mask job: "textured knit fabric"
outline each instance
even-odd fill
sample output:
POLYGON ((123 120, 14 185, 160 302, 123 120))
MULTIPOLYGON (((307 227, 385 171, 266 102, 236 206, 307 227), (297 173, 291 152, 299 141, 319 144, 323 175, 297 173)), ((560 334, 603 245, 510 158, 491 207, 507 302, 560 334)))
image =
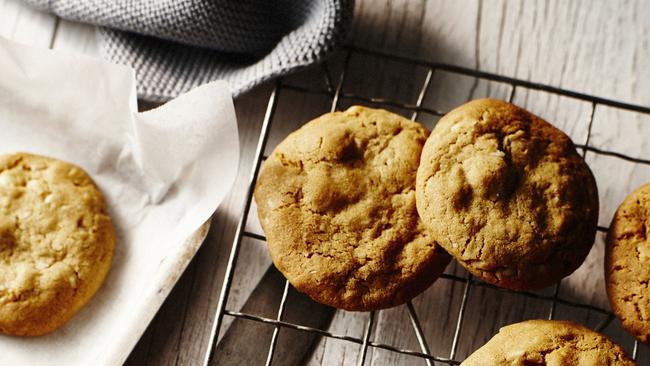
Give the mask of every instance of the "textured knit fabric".
POLYGON ((222 78, 229 82, 235 96, 271 78, 282 75, 320 60, 343 39, 351 22, 354 0, 24 0, 33 6, 54 13, 62 18, 99 25, 102 53, 109 61, 130 65, 136 70, 139 97, 153 101, 164 101, 203 83, 222 78))

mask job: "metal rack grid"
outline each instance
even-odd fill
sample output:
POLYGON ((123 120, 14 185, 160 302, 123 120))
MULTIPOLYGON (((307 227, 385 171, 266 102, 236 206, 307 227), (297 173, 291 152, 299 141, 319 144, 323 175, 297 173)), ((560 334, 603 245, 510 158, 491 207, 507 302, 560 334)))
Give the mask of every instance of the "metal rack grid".
MULTIPOLYGON (((586 142, 576 145, 582 152, 583 158, 589 153, 609 156, 631 162, 650 166, 650 160, 630 156, 613 151, 604 150, 589 145, 596 107, 601 105, 650 115, 650 108, 598 97, 560 88, 466 68, 454 65, 401 56, 354 46, 346 46, 343 69, 338 80, 334 81, 326 64, 322 66, 326 89, 312 89, 285 83, 282 79, 277 81, 270 95, 259 138, 243 211, 238 223, 214 320, 203 365, 208 366, 215 357, 217 341, 224 316, 246 319, 273 325, 274 329, 267 353, 266 365, 270 365, 273 361, 279 330, 286 328, 359 344, 358 366, 364 364, 369 346, 421 358, 429 365, 439 364, 458 365, 463 361, 457 359, 457 350, 469 295, 474 287, 490 288, 548 302, 550 306, 546 317, 553 319, 558 304, 589 310, 606 316, 596 328, 600 332, 616 317, 610 311, 588 304, 572 301, 559 297, 560 282, 555 285, 551 296, 528 292, 517 292, 492 285, 473 278, 470 274, 465 277, 444 273, 440 278, 464 284, 450 352, 444 356, 432 353, 425 338, 419 318, 411 301, 406 304, 410 319, 420 350, 403 349, 393 345, 372 341, 370 335, 375 319, 375 312, 371 312, 361 338, 338 334, 323 330, 284 321, 285 306, 290 284, 286 280, 276 319, 226 309, 238 256, 243 236, 263 241, 266 237, 245 231, 256 180, 262 163, 265 159, 264 153, 277 104, 280 91, 285 89, 300 92, 326 95, 331 98, 331 111, 337 110, 341 99, 348 99, 374 105, 398 107, 410 111, 412 121, 421 113, 441 117, 446 113, 422 105, 430 86, 434 73, 438 70, 483 80, 507 84, 511 87, 508 100, 512 102, 518 88, 542 91, 591 103, 586 142), (362 54, 422 67, 427 70, 415 104, 407 104, 387 99, 370 97, 343 92, 343 88, 352 54, 362 54)), ((639 346, 635 339, 631 357, 636 360, 639 346)), ((608 227, 598 226, 598 231, 607 233, 608 227)))

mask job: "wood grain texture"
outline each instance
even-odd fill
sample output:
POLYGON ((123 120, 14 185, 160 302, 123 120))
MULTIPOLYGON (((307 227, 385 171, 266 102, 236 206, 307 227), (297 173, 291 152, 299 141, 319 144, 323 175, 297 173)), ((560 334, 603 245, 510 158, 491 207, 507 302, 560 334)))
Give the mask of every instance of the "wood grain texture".
MULTIPOLYGON (((424 0, 357 0, 355 25, 349 42, 374 49, 455 64, 639 104, 650 105, 650 70, 646 65, 650 57, 650 7, 641 0, 588 1, 424 0)), ((207 239, 132 353, 127 365, 195 365, 202 359, 235 227, 241 210, 258 134, 271 86, 266 84, 236 100, 242 152, 239 177, 233 191, 217 212, 207 239)), ((457 356, 461 359, 489 339, 503 325, 528 318, 548 316, 549 302, 487 288, 473 287, 470 293, 457 356)), ((0 35, 29 44, 97 55, 98 47, 92 27, 62 21, 27 8, 17 0, 0 0, 0 35)), ((343 93, 387 98, 407 103, 415 103, 427 69, 357 54, 351 58, 343 93)), ((438 356, 448 356, 463 289, 463 284, 442 279, 413 302, 430 348, 438 356)), ((650 117, 600 106, 596 109, 589 143, 596 147, 650 159, 650 117)), ((650 168, 587 152, 586 158, 597 178, 601 200, 600 225, 607 226, 617 205, 634 187, 650 180, 650 168)), ((586 143, 592 105, 586 103, 533 90, 516 89, 514 101, 556 124, 580 144, 586 143)), ((469 99, 485 96, 508 98, 510 86, 436 71, 424 101, 425 106, 445 111, 469 99)), ((328 96, 282 91, 267 153, 289 132, 330 108, 328 96)), ((560 297, 606 307, 602 274, 603 236, 601 232, 585 264, 561 284, 560 297)), ((248 239, 243 246, 228 308, 240 308, 270 263, 263 244, 248 239)), ((377 312, 371 338, 378 342, 419 350, 405 306, 377 312)), ((360 345, 332 339, 321 339, 308 365, 356 365, 360 345)), ((328 331, 361 338, 369 314, 338 312, 328 331)), ((384 350, 369 348, 366 365, 424 364, 421 360, 384 350)), ((590 311, 559 305, 555 317, 575 320, 594 327, 603 317, 590 311)), ((322 70, 316 67, 288 78, 290 83, 323 88, 322 70)), ((615 321, 604 332, 631 352, 632 342, 615 321)), ((339 73, 345 54, 337 54, 330 63, 333 74, 339 73)), ((246 228, 261 234, 254 209, 246 228)), ((639 364, 650 363, 648 348, 640 347, 639 364)), ((438 118, 421 114, 419 120, 431 128, 438 118)), ((352 98, 341 98, 340 108, 360 102, 352 98)), ((453 264, 446 272, 464 276, 465 272, 453 264)), ((389 109, 410 116, 404 109, 389 109)), ((551 296, 553 288, 539 292, 551 296)))
POLYGON ((54 40, 56 31, 57 17, 34 10, 26 6, 17 0, 0 0, 0 35, 26 45, 50 48, 54 40))

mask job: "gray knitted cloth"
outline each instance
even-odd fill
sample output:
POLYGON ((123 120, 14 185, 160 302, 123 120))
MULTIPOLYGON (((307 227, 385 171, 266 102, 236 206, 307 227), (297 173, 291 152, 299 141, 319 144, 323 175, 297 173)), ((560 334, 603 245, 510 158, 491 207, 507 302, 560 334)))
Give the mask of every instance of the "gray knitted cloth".
POLYGON ((100 25, 101 51, 109 61, 132 66, 136 71, 139 97, 153 101, 164 101, 203 83, 218 79, 228 80, 235 96, 267 80, 320 60, 342 40, 348 30, 352 17, 354 0, 24 0, 33 6, 54 13, 62 18, 100 25))

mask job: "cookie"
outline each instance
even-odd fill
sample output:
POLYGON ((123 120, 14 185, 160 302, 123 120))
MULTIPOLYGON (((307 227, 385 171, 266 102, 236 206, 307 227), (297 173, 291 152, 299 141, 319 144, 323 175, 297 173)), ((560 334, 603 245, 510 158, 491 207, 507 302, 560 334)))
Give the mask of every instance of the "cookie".
POLYGON ((631 366, 636 364, 628 358, 622 348, 604 336, 581 325, 567 321, 539 320, 530 320, 502 327, 495 336, 461 363, 461 366, 500 366, 523 365, 574 366, 631 366))
POLYGON ((417 215, 415 200, 415 173, 428 131, 421 125, 389 112, 356 106, 345 111, 326 114, 304 125, 280 143, 263 165, 255 191, 255 199, 261 224, 267 238, 269 251, 275 265, 295 288, 321 303, 348 310, 371 310, 402 304, 426 289, 443 271, 451 258, 436 243, 417 215))
POLYGON ((426 142, 417 174, 417 205, 419 214, 438 242, 471 273, 485 281, 499 286, 516 290, 535 289, 550 285, 573 272, 585 259, 595 239, 598 210, 598 197, 596 183, 590 170, 578 153, 568 136, 540 118, 512 104, 492 99, 474 100, 457 108, 441 118, 426 142))
POLYGON ((98 289, 109 271, 115 244, 115 232, 102 195, 89 176, 78 167, 55 159, 23 153, 0 156, 0 332, 20 336, 37 336, 51 332, 65 323, 89 300, 98 289))
POLYGON ((650 184, 646 184, 635 191, 626 198, 618 208, 612 220, 606 239, 605 266, 605 275, 607 292, 611 307, 622 323, 623 327, 643 343, 650 343, 650 290, 648 286, 650 279, 650 184))

